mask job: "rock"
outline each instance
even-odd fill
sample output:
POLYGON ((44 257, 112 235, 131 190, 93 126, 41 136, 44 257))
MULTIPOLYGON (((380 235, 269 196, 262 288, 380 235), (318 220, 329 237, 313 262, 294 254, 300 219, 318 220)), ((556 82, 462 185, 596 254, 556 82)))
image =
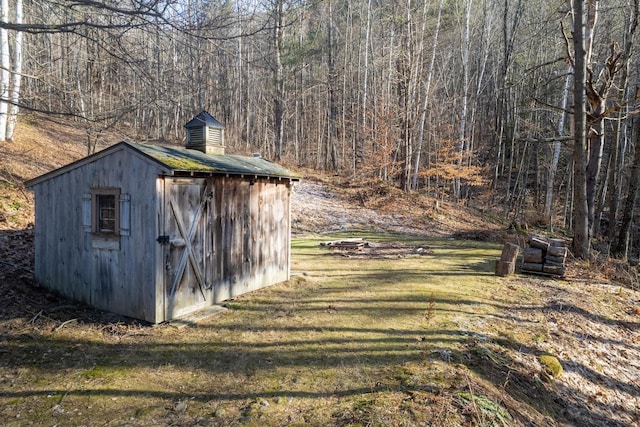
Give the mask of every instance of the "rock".
POLYGON ((214 412, 213 416, 217 418, 223 417, 226 413, 226 410, 223 408, 219 408, 214 412))
POLYGON ((186 402, 179 402, 175 405, 174 410, 175 412, 184 414, 186 411, 188 406, 186 402))
POLYGON ((57 404, 52 407, 52 416, 60 416, 64 414, 65 412, 65 410, 58 404, 57 404))

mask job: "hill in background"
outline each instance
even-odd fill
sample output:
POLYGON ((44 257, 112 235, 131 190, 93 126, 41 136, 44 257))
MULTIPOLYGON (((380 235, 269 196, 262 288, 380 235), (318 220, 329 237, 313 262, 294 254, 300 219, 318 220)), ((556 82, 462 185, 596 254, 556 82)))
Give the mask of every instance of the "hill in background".
MULTIPOLYGON (((353 181, 351 177, 341 177, 307 169, 300 171, 304 180, 294 189, 292 203, 293 231, 315 233, 356 229, 384 229, 415 234, 450 235, 467 238, 499 242, 516 236, 495 214, 491 214, 489 209, 453 205, 415 193, 409 195, 381 181, 367 182, 353 181)), ((87 156, 88 136, 79 123, 58 121, 39 116, 23 116, 19 122, 14 141, 3 143, 0 152, 0 229, 22 229, 32 227, 34 220, 34 205, 33 194, 25 188, 23 182, 87 156)), ((105 134, 94 149, 98 151, 127 138, 115 133, 105 134)))

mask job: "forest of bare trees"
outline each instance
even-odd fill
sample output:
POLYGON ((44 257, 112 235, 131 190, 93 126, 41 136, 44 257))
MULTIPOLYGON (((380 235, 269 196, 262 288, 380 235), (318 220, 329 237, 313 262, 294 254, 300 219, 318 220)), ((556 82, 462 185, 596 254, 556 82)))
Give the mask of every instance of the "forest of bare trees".
POLYGON ((182 139, 184 123, 204 108, 225 125, 230 152, 260 151, 265 157, 290 164, 324 170, 461 203, 493 203, 511 220, 573 230, 575 255, 587 257, 594 242, 600 250, 624 259, 638 255, 629 252, 638 233, 638 217, 634 216, 640 175, 640 149, 636 150, 639 130, 637 89, 640 85, 637 33, 639 0, 405 0, 400 2, 385 0, 0 0, 0 134, 0 139, 11 140, 17 109, 71 117, 86 133, 89 154, 104 131, 117 130, 138 141, 182 139))

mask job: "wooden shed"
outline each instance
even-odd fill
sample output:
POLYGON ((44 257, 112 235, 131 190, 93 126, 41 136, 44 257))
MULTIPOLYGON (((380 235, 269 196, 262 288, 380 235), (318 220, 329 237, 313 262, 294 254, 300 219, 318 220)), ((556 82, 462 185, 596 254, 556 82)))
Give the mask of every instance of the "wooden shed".
POLYGON ((31 180, 26 185, 35 192, 35 272, 38 283, 65 296, 101 309, 154 323, 173 319, 244 293, 287 280, 290 272, 290 188, 297 177, 289 171, 260 157, 224 155, 223 127, 204 111, 187 125, 187 144, 195 148, 174 148, 121 142, 95 154, 31 180))

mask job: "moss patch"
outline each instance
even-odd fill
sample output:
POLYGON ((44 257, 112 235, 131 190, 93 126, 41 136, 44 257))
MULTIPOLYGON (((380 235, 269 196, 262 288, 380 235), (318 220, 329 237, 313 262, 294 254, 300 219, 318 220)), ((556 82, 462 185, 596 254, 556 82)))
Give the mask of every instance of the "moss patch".
POLYGON ((194 160, 182 158, 178 158, 167 156, 163 156, 158 159, 167 165, 175 169, 186 170, 212 171, 216 169, 215 168, 205 165, 200 162, 194 160))
POLYGON ((551 375, 553 378, 557 378, 563 373, 563 369, 561 364, 557 358, 549 354, 541 354, 538 358, 547 373, 551 375))

